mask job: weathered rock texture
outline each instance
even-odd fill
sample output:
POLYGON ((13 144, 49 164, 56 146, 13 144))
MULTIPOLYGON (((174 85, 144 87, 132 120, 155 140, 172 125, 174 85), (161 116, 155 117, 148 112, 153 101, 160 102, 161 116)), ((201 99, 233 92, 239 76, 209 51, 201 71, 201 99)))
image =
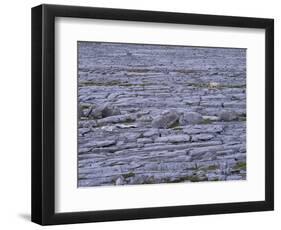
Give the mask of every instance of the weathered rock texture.
POLYGON ((157 183, 238 180, 246 180, 246 49, 210 48, 107 43, 79 42, 78 47, 78 181, 79 187, 108 185, 145 184, 157 183))

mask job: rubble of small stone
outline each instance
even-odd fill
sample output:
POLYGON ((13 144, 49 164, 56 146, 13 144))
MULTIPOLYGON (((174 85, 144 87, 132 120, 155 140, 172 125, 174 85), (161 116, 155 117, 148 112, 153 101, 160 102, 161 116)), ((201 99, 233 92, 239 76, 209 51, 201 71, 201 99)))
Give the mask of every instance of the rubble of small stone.
POLYGON ((78 42, 78 187, 113 185, 145 184, 212 181, 246 180, 246 49, 190 47, 91 42, 78 42))

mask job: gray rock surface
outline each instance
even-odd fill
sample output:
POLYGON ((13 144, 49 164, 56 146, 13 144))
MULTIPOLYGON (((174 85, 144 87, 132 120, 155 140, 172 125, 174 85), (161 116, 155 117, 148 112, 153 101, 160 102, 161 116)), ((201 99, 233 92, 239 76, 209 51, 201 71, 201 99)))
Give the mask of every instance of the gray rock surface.
POLYGON ((209 48, 172 46, 159 46, 127 44, 78 42, 78 157, 78 186, 83 187, 117 185, 210 181, 245 180, 247 171, 246 158, 246 49, 209 48))

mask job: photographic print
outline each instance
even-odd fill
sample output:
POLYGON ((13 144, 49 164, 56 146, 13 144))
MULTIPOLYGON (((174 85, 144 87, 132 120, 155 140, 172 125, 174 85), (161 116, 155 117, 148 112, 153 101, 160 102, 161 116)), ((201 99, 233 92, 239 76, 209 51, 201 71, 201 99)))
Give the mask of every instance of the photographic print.
POLYGON ((32 8, 31 38, 32 44, 31 76, 32 132, 31 154, 32 158, 31 220, 41 225, 70 224, 77 223, 222 214, 274 210, 274 18, 261 18, 167 12, 43 4, 32 8))
POLYGON ((78 187, 113 185, 146 184, 211 181, 245 180, 246 176, 246 49, 234 48, 191 47, 183 46, 89 42, 78 41, 78 187))

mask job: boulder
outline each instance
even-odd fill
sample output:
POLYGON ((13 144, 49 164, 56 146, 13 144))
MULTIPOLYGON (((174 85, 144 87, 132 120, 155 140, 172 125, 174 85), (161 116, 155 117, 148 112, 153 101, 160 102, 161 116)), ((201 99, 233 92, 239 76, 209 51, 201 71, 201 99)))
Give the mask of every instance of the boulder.
POLYGON ((177 112, 173 111, 167 111, 162 114, 155 117, 152 122, 152 127, 155 128, 169 128, 176 124, 178 122, 179 118, 179 116, 177 112))
POLYGON ((232 121, 237 119, 238 117, 237 113, 234 111, 232 111, 224 110, 220 112, 219 115, 220 120, 225 121, 232 121))
POLYGON ((201 123, 203 122, 203 118, 202 115, 196 112, 186 112, 188 113, 184 113, 180 118, 179 121, 180 125, 184 125, 183 126, 191 124, 196 124, 201 123))
POLYGON ((98 119, 104 118, 112 116, 120 115, 121 113, 120 109, 108 103, 106 103, 106 104, 98 106, 97 108, 90 108, 87 114, 88 116, 93 118, 98 119))

